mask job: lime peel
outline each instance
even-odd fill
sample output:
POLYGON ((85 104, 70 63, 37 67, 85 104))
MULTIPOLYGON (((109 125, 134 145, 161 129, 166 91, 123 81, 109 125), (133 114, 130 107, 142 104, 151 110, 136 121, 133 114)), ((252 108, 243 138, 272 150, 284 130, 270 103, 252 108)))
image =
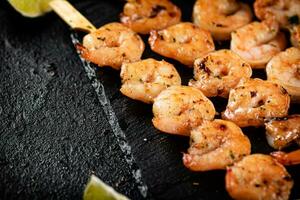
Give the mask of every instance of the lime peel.
POLYGON ((84 191, 83 200, 129 200, 127 197, 115 191, 113 188, 106 184, 97 177, 94 175, 92 175, 86 186, 84 191))
POLYGON ((41 16, 50 11, 51 11, 51 7, 49 6, 49 2, 52 0, 8 0, 8 1, 12 6, 12 7, 24 16, 29 17, 36 17, 41 16))

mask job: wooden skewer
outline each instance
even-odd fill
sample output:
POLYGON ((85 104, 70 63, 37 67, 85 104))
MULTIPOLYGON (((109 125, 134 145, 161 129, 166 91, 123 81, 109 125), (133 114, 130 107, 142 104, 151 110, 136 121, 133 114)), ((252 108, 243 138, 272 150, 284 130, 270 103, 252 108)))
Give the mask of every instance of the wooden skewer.
POLYGON ((66 0, 51 0, 49 4, 52 9, 69 25, 72 29, 79 30, 89 33, 95 31, 96 29, 94 25, 87 19, 66 0))

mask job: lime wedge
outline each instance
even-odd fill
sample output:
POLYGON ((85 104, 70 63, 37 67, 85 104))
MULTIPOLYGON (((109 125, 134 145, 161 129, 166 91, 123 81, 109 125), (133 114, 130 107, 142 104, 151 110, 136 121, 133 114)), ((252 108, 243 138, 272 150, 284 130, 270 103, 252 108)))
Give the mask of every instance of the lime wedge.
POLYGON ((16 10, 24 16, 29 17, 37 17, 42 15, 50 11, 51 9, 49 5, 48 5, 51 0, 8 0, 8 1, 14 8, 16 10))
POLYGON ((113 188, 106 184, 97 177, 93 175, 92 175, 84 191, 83 200, 129 200, 127 197, 115 191, 113 188))

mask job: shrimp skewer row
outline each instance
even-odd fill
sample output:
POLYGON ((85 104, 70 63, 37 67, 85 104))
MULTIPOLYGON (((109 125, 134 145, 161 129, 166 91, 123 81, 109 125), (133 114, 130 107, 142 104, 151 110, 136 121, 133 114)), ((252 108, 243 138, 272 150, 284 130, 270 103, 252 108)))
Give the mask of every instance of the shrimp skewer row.
POLYGON ((290 98, 286 90, 277 84, 273 83, 269 81, 264 81, 260 79, 251 79, 247 80, 242 80, 235 89, 230 90, 228 103, 226 109, 222 114, 222 119, 229 120, 235 122, 238 126, 242 127, 253 126, 262 126, 264 123, 264 119, 268 119, 276 117, 283 117, 287 116, 290 103, 290 98))
POLYGON ((290 48, 274 56, 267 65, 266 69, 268 80, 275 82, 283 86, 291 96, 292 101, 296 102, 300 102, 300 49, 293 47, 290 48))
POLYGON ((197 59, 194 63, 194 80, 190 80, 189 85, 198 89, 202 91, 205 96, 209 97, 220 96, 226 98, 228 97, 230 89, 234 88, 239 82, 242 78, 250 78, 252 74, 252 70, 250 65, 248 64, 236 54, 229 50, 220 50, 213 52, 207 54, 207 55, 197 59))
POLYGON ((173 65, 165 61, 158 61, 151 58, 131 63, 124 63, 121 68, 121 72, 122 86, 120 90, 125 96, 148 103, 152 103, 155 97, 163 90, 170 86, 175 85, 181 85, 181 79, 178 73, 173 65))
POLYGON ((265 20, 261 22, 253 22, 243 27, 238 29, 234 32, 232 32, 232 38, 230 46, 231 50, 238 54, 240 56, 254 68, 264 68, 268 61, 275 55, 285 48, 286 44, 286 40, 284 34, 279 31, 279 26, 277 22, 272 19, 268 19, 270 20, 265 20))
POLYGON ((139 35, 138 35, 130 29, 120 23, 109 23, 90 33, 86 35, 83 39, 83 45, 77 45, 77 49, 81 52, 81 56, 88 61, 92 62, 100 66, 110 66, 115 69, 119 70, 123 62, 132 62, 140 60, 145 47, 143 42, 139 35))
POLYGON ((195 88, 187 86, 171 86, 161 92, 154 100, 153 108, 153 112, 154 116, 152 121, 155 128, 167 133, 180 135, 189 136, 191 130, 201 124, 203 120, 213 120, 215 113, 215 109, 212 103, 202 92, 195 88))
POLYGON ((293 181, 290 175, 284 167, 284 166, 268 155, 258 154, 253 154, 243 158, 242 160, 236 163, 232 166, 227 168, 226 179, 226 188, 228 192, 233 199, 248 199, 255 200, 253 199, 274 200, 288 200, 293 185, 293 181))
POLYGON ((265 122, 266 132, 266 137, 269 144, 271 146, 276 149, 280 149, 284 148, 288 146, 292 143, 295 142, 299 144, 300 146, 300 115, 292 115, 281 119, 273 119, 266 123, 265 122))
POLYGON ((150 33, 151 30, 160 30, 172 25, 179 23, 181 19, 181 12, 179 8, 173 4, 168 0, 138 0, 140 1, 132 0, 128 0, 124 7, 123 13, 121 13, 120 19, 122 23, 130 28, 137 33, 146 34, 150 33))
POLYGON ((279 22, 280 26, 285 28, 299 20, 300 16, 300 1, 298 0, 256 0, 254 4, 254 10, 257 17, 261 20, 270 19, 270 18, 274 18, 279 22))
POLYGON ((300 164, 300 149, 293 151, 289 153, 281 152, 283 151, 272 152, 271 155, 272 156, 279 162, 284 165, 293 165, 300 164))
POLYGON ((250 8, 247 4, 243 3, 233 0, 213 0, 215 1, 207 0, 197 0, 194 6, 193 11, 193 22, 198 25, 198 26, 211 32, 214 39, 217 40, 229 40, 231 32, 251 22, 252 18, 252 13, 250 8))
POLYGON ((215 48, 211 34, 207 31, 189 22, 180 23, 159 31, 150 31, 149 43, 152 50, 157 53, 166 57, 171 58, 177 60, 183 64, 192 67, 193 64, 196 58, 200 57, 214 50, 215 48))
POLYGON ((198 127, 197 127, 191 131, 190 142, 190 146, 187 154, 184 154, 183 158, 183 162, 186 167, 194 171, 204 171, 218 169, 224 169, 228 166, 240 160, 245 156, 250 154, 251 149, 251 145, 249 139, 245 136, 240 128, 232 122, 223 120, 217 120, 211 121, 205 121, 198 127))

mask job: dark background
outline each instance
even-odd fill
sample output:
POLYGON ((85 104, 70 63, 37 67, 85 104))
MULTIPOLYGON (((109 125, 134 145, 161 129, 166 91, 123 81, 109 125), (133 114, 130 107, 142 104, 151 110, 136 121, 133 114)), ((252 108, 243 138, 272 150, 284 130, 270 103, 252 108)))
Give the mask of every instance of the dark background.
MULTIPOLYGON (((111 185, 117 190, 133 199, 142 199, 129 167, 118 144, 93 87, 72 44, 70 36, 71 30, 53 13, 34 19, 24 18, 13 10, 5 0, 0 2, 0 120, 0 199, 81 199, 84 187, 90 175, 95 174, 105 182, 111 185)), ((123 97, 119 91, 120 85, 119 72, 106 68, 97 69, 98 80, 104 85, 107 97, 118 119, 120 126, 125 133, 137 165, 142 171, 142 178, 150 190, 148 199, 229 199, 224 186, 224 179, 225 171, 214 171, 202 173, 191 172, 184 168, 181 160, 182 154, 188 147, 188 138, 164 134, 154 129, 151 123, 152 115, 151 106, 123 97)), ((120 1, 74 0, 73 4, 98 27, 109 22, 116 21, 124 3, 120 1)), ((251 140, 253 153, 268 153, 273 150, 266 143, 263 128, 245 128, 244 131, 251 140)), ((300 180, 299 167, 287 167, 294 179, 295 185, 292 191, 291 199, 300 198, 300 180)), ((183 11, 183 21, 190 21, 192 9, 194 1, 174 1, 183 11)), ((192 70, 186 68, 173 60, 165 59, 174 64, 182 76, 185 84, 192 76, 192 70)), ((218 111, 223 111, 226 104, 225 99, 214 98, 213 101, 218 111)), ((142 58, 153 57, 159 59, 163 58, 150 51, 148 45, 142 58)), ((264 71, 255 71, 254 76, 265 78, 264 71)), ((299 112, 299 105, 292 105, 291 113, 299 112)), ((217 44, 218 48, 228 46, 228 44, 217 44)))

